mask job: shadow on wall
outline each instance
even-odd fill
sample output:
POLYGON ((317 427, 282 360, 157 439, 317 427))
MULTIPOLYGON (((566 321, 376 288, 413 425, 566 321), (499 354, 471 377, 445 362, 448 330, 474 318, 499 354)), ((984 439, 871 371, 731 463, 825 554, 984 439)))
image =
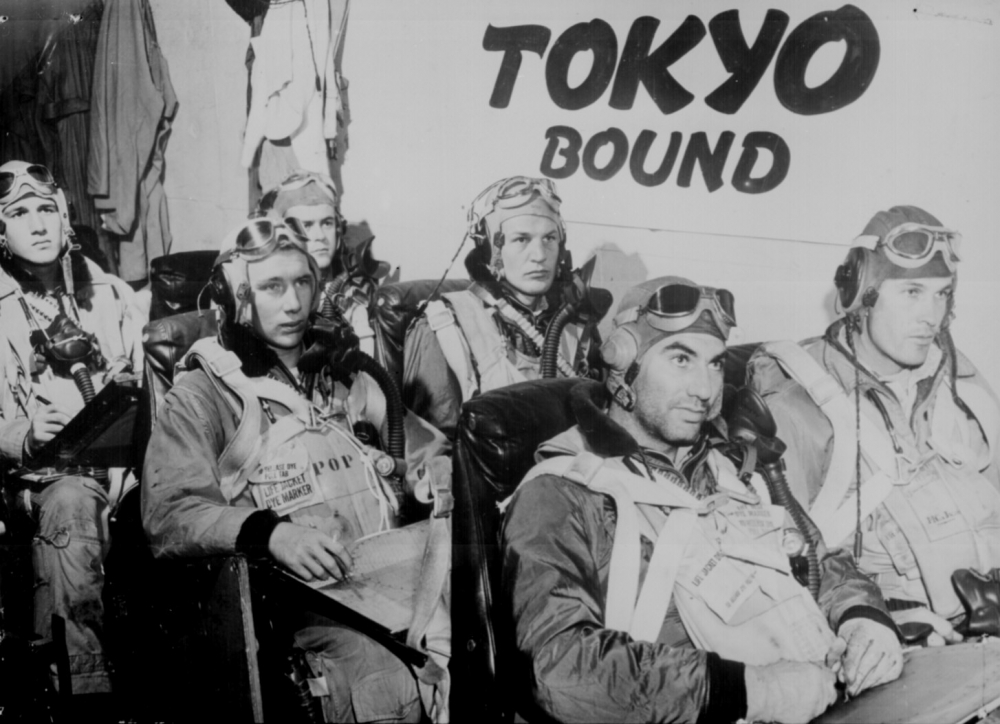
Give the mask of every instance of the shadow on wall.
POLYGON ((606 338, 619 302, 627 289, 648 279, 649 272, 639 253, 627 254, 614 244, 607 242, 594 251, 598 258, 592 282, 594 286, 608 289, 614 297, 614 304, 599 326, 600 335, 606 338))
POLYGON ((832 287, 827 293, 824 298, 824 311, 826 315, 826 324, 824 329, 834 322, 834 321, 842 315, 838 311, 837 300, 838 292, 836 288, 832 287))

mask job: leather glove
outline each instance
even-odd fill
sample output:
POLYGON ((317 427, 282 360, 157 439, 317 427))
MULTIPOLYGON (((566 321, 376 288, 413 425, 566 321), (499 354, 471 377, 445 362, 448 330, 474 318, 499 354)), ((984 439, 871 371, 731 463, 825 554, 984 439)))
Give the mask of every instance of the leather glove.
POLYGON ((948 620, 934 613, 926 607, 921 607, 891 612, 891 616, 898 626, 910 622, 920 622, 929 624, 934 628, 934 632, 927 637, 927 646, 932 647, 955 643, 959 643, 963 641, 962 635, 956 632, 948 620))
POLYGON ((781 661, 767 666, 745 666, 744 676, 747 694, 747 721, 778 722, 785 724, 806 724, 827 709, 836 699, 836 675, 824 666, 811 663, 781 661))
POLYGON ((887 626, 870 619, 862 618, 854 618, 843 623, 838 629, 838 637, 846 643, 846 650, 842 659, 842 667, 838 677, 847 685, 847 694, 854 696, 866 689, 894 680, 900 676, 903 666, 902 650, 896 633, 887 626))

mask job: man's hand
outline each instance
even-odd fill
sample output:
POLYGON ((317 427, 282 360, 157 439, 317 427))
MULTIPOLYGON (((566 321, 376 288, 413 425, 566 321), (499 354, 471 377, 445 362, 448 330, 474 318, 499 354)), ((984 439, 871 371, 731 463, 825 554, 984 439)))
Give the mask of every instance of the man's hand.
POLYGON ((927 646, 933 647, 962 642, 964 637, 956 631, 946 619, 934 613, 926 607, 921 607, 891 612, 891 616, 898 626, 909 622, 920 622, 929 624, 935 629, 927 638, 927 646))
POLYGON ((33 455, 44 444, 54 438, 57 433, 70 421, 71 415, 62 408, 53 404, 46 404, 39 408, 31 420, 29 430, 25 441, 26 451, 29 455, 33 455))
POLYGON ((826 667, 817 664, 785 661, 781 661, 767 666, 746 666, 744 675, 747 693, 747 709, 746 720, 787 724, 806 724, 827 709, 836 699, 836 675, 826 667))
POLYGON ((325 533, 315 529, 286 522, 282 522, 275 527, 269 539, 268 548, 273 558, 305 581, 322 580, 332 577, 336 580, 342 580, 348 575, 353 565, 353 560, 345 547, 325 533))
POLYGON ((888 627, 873 620, 862 618, 849 619, 839 627, 838 636, 846 645, 838 678, 846 684, 848 695, 855 696, 864 690, 897 679, 901 673, 903 666, 902 649, 895 632, 888 627))

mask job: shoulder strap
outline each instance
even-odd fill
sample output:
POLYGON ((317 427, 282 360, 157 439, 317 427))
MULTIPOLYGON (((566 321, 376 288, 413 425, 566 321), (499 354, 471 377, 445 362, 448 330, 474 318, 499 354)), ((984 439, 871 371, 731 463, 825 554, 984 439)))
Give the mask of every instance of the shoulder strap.
POLYGON ((653 642, 657 640, 669 607, 675 583, 697 523, 697 515, 692 509, 676 509, 671 512, 657 538, 641 592, 636 603, 629 633, 635 640, 653 642))
POLYGON ((495 366, 502 365, 507 366, 508 376, 515 381, 523 381, 525 377, 509 362, 507 342, 498 329, 497 324, 488 308, 496 308, 496 300, 478 285, 473 284, 470 290, 443 294, 453 312, 458 326, 462 332, 462 337, 478 370, 477 390, 484 380, 488 380, 495 366))
MULTIPOLYGON (((489 306, 494 307, 506 318, 517 326, 540 350, 544 350, 545 340, 541 334, 522 313, 512 306, 506 299, 494 297, 486 288, 479 284, 473 283, 468 290, 489 306)), ((575 370, 567 361, 561 344, 557 352, 557 366, 562 375, 566 377, 575 377, 575 370)))
MULTIPOLYGON (((609 570, 608 591, 605 614, 605 627, 631 634, 634 626, 644 634, 649 627, 656 626, 652 641, 657 637, 669 600, 668 596, 661 616, 654 622, 644 621, 637 606, 641 560, 640 522, 636 504, 643 503, 672 508, 667 524, 680 513, 679 521, 660 533, 668 535, 664 545, 669 551, 661 554, 663 570, 660 575, 671 575, 675 578, 681 560, 672 561, 672 553, 676 553, 681 540, 686 545, 698 513, 706 511, 704 503, 680 488, 664 481, 654 482, 622 470, 615 470, 605 465, 606 460, 590 452, 582 452, 574 456, 560 456, 544 460, 529 471, 522 484, 545 474, 560 476, 611 497, 615 501, 617 520, 609 570)), ((665 590, 672 591, 674 582, 665 589, 658 583, 656 593, 650 593, 642 615, 661 604, 656 599, 665 590)), ((651 568, 645 579, 650 582, 651 568)))
MULTIPOLYGON (((828 544, 835 545, 843 539, 839 532, 843 527, 843 517, 848 514, 856 516, 853 504, 848 507, 848 499, 855 500, 854 494, 847 496, 855 473, 854 458, 858 440, 853 404, 838 382, 807 352, 798 343, 787 341, 764 343, 762 350, 778 362, 782 369, 801 385, 830 421, 833 429, 833 448, 826 476, 809 512, 828 544)), ((862 413, 860 417, 861 448, 876 469, 891 474, 895 472, 896 462, 892 444, 886 432, 862 413)), ((861 497, 868 504, 879 504, 891 489, 879 483, 861 497)))
POLYGON ((235 354, 223 349, 213 338, 202 338, 194 343, 182 362, 185 367, 191 368, 192 360, 196 360, 214 383, 222 382, 231 394, 238 399, 241 409, 235 434, 223 451, 219 460, 221 492, 227 502, 231 502, 238 494, 234 489, 235 480, 239 475, 241 462, 253 456, 260 444, 261 412, 260 407, 253 395, 242 385, 229 384, 235 371, 243 376, 239 359, 235 354))
POLYGON ((461 388, 463 402, 471 398, 478 390, 478 382, 469 363, 466 344, 457 328, 455 315, 442 300, 433 300, 427 303, 425 312, 429 326, 434 333, 448 365, 458 380, 461 388))
POLYGON ((970 378, 957 378, 956 385, 959 395, 972 412, 982 429, 991 453, 991 458, 996 458, 1000 445, 1000 410, 996 396, 991 389, 982 382, 978 377, 970 378))
POLYGON ((298 415, 308 415, 308 402, 286 386, 268 378, 250 379, 242 372, 240 360, 234 352, 223 349, 214 338, 202 338, 195 342, 185 357, 184 365, 190 367, 189 359, 197 359, 202 368, 214 383, 220 382, 238 400, 241 409, 235 434, 222 453, 219 460, 221 490, 228 503, 241 494, 246 478, 246 468, 259 454, 261 443, 260 431, 262 422, 259 398, 273 400, 298 415))

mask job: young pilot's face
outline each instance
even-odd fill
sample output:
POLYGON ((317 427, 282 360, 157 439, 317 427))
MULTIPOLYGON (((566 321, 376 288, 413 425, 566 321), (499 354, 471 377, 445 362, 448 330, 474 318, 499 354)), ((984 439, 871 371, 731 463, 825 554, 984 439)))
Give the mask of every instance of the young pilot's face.
POLYGON ((721 402, 726 345, 722 340, 709 335, 697 333, 681 333, 672 335, 650 348, 640 360, 638 374, 633 384, 637 402, 631 414, 651 438, 671 446, 689 445, 696 440, 704 423, 719 413, 721 402))
POLYGON ((294 219, 298 224, 308 240, 307 248, 317 263, 321 271, 325 272, 331 265, 338 246, 337 214, 333 206, 328 204, 318 204, 316 205, 300 205, 289 208, 285 215, 285 219, 294 219))
POLYGON ((6 227, 5 235, 10 252, 16 257, 31 264, 40 265, 47 265, 56 261, 62 248, 63 234, 62 220, 54 198, 29 195, 8 206, 2 213, 2 219, 6 227))
POLYGON ((503 277, 514 290, 519 301, 530 306, 541 296, 547 293, 553 284, 559 255, 560 235, 556 223, 550 218, 530 215, 508 218, 501 225, 504 241, 501 251, 502 271, 503 277))
POLYGON ((879 374, 892 374, 904 368, 914 368, 923 364, 947 314, 949 300, 953 292, 953 279, 949 277, 942 278, 888 279, 881 284, 876 302, 869 312, 858 353, 862 361, 879 374))
POLYGON ((300 344, 304 335, 316 290, 316 282, 306 257, 300 252, 290 249, 277 252, 259 261, 249 263, 247 267, 252 306, 252 324, 254 332, 270 346, 281 349, 294 349, 300 344))

